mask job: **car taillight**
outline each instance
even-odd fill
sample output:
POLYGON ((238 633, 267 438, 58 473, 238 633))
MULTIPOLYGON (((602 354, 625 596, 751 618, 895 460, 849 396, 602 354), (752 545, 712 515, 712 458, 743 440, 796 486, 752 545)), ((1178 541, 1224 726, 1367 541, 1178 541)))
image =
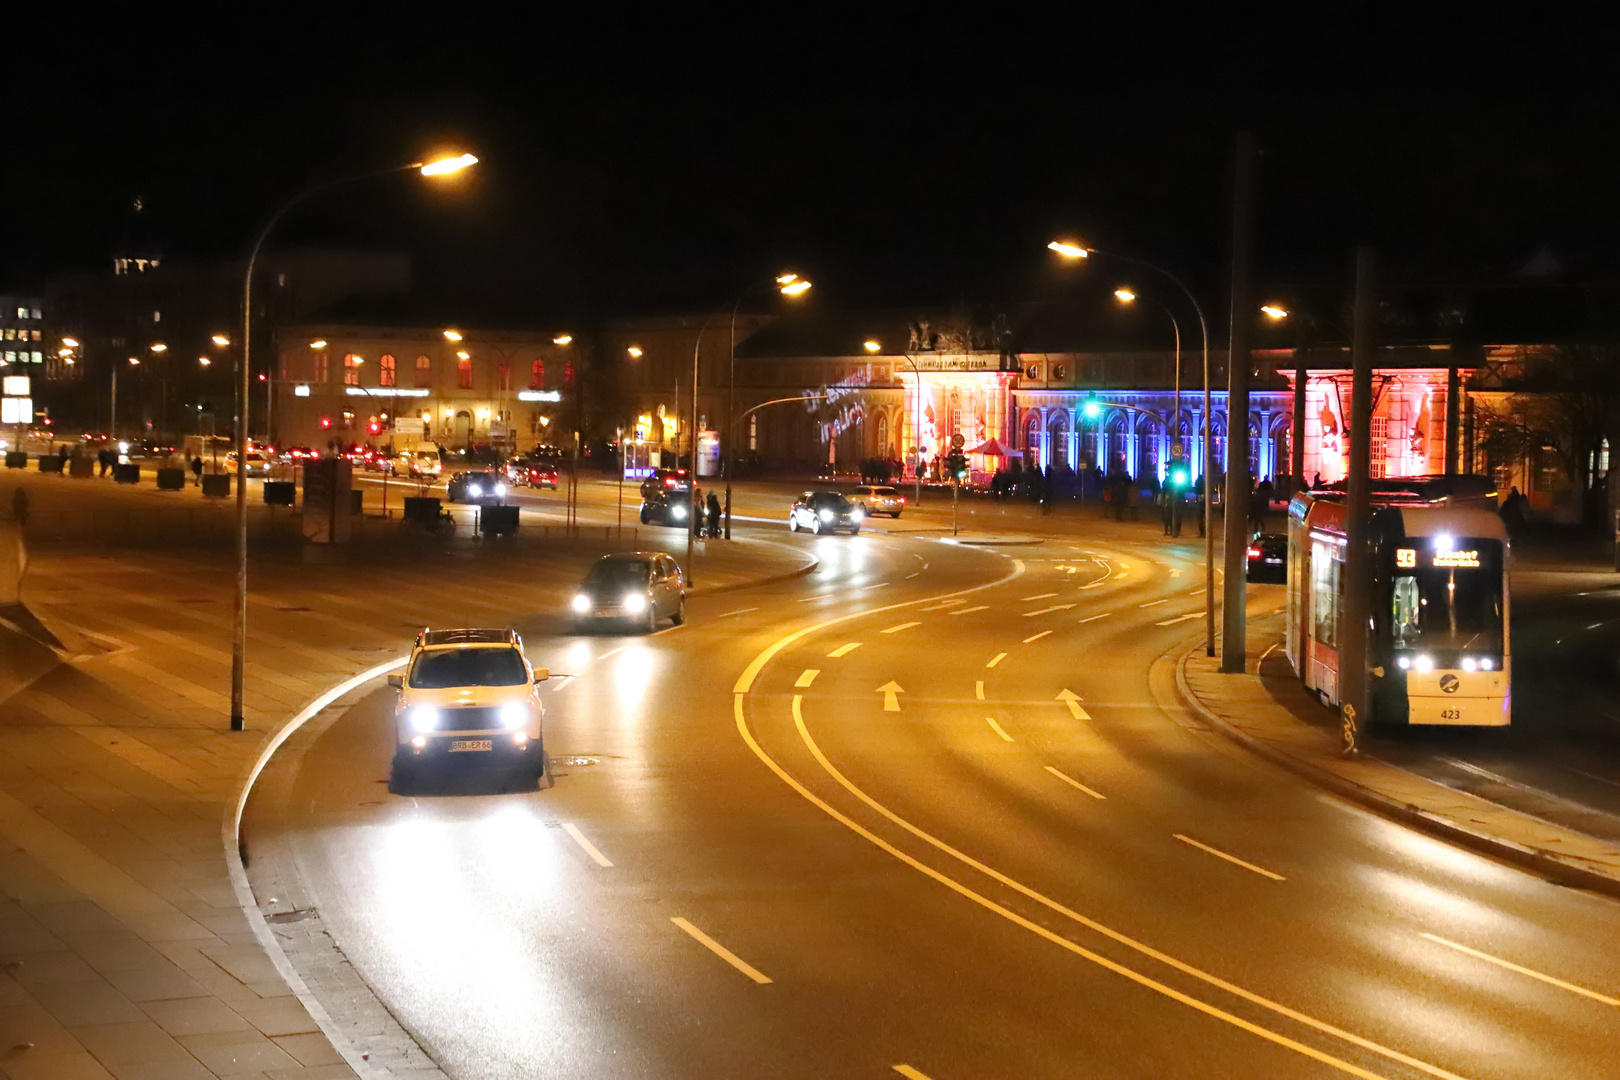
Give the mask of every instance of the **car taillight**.
POLYGON ((1262 551, 1257 548, 1251 547, 1247 549, 1247 556, 1250 558, 1256 558, 1261 557, 1262 551))

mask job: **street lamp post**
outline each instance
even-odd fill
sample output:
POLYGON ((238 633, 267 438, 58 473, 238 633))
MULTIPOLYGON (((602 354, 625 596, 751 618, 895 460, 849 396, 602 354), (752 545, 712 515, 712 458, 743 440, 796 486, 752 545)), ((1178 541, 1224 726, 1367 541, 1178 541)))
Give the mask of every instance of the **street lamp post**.
MULTIPOLYGON (((692 367, 692 397, 690 418, 689 447, 690 456, 688 533, 685 572, 688 585, 694 580, 693 552, 698 523, 699 510, 697 477, 698 471, 699 363, 703 336, 716 317, 718 312, 709 315, 700 327, 695 340, 692 367)), ((793 297, 800 296, 811 288, 811 282, 792 272, 776 276, 772 282, 759 282, 744 290, 731 305, 732 329, 732 392, 734 396, 734 327, 736 315, 743 300, 757 290, 773 284, 782 295, 793 297)), ((727 481, 727 504, 730 502, 729 471, 727 481)))
POLYGON ((307 188, 282 204, 269 218, 256 237, 247 260, 243 288, 243 330, 240 358, 240 407, 235 437, 237 461, 236 492, 236 580, 233 626, 231 710, 230 725, 232 731, 244 730, 243 702, 246 642, 248 523, 246 493, 247 465, 247 435, 251 386, 252 282, 258 256, 273 227, 294 207, 313 196, 336 187, 414 170, 425 176, 453 175, 477 162, 471 153, 455 157, 390 167, 323 182, 307 188))
POLYGON ((1054 240, 1046 246, 1068 260, 1080 260, 1095 255, 1111 258, 1148 269, 1167 279, 1185 294, 1198 317, 1201 332, 1203 360, 1203 429, 1203 456, 1206 578, 1206 655, 1214 657, 1215 615, 1212 455, 1213 447, 1209 354, 1209 338, 1207 322, 1194 293, 1172 272, 1146 260, 1085 247, 1073 241, 1054 240))
MULTIPOLYGON (((1173 456, 1179 457, 1174 448, 1180 444, 1179 435, 1181 391, 1181 338, 1178 321, 1170 308, 1156 298, 1152 301, 1164 312, 1172 324, 1174 339, 1173 418, 1171 428, 1171 448, 1173 456)), ((1181 525, 1181 500, 1177 497, 1168 502, 1171 509, 1171 531, 1173 536, 1179 537, 1181 525)), ((1138 295, 1128 288, 1122 287, 1115 290, 1114 295, 1121 304, 1128 306, 1136 301, 1138 295)))

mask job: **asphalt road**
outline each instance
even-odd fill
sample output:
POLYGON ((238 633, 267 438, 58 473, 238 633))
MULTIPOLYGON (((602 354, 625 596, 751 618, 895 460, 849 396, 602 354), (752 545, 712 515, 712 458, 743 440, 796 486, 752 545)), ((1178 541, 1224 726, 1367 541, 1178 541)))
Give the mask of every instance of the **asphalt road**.
MULTIPOLYGON (((687 627, 652 637, 526 635, 532 660, 563 674, 546 694, 553 787, 509 793, 497 777, 454 777, 436 794, 388 795, 390 698, 379 692, 340 716, 289 761, 285 797, 251 804, 247 843, 286 843, 332 937, 402 1024, 452 1077, 919 1076, 934 1077, 1530 1077, 1615 1075, 1620 907, 1431 841, 1342 804, 1199 731, 1173 706, 1167 655, 1199 626, 1200 545, 1136 541, 1099 526, 1100 540, 975 550, 919 535, 800 538, 822 558, 814 576, 689 602, 687 627)), ((1281 589, 1256 587, 1254 611, 1278 607, 1281 589)), ((513 613, 538 627, 550 613, 513 613)))

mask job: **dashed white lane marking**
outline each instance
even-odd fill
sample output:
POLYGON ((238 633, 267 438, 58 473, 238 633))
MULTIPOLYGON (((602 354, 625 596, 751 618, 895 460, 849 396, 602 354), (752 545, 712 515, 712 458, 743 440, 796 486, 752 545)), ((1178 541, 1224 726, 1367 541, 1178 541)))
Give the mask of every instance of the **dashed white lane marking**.
POLYGON ((1045 766, 1045 770, 1054 776, 1093 797, 1100 800, 1106 800, 1105 796, 1051 766, 1045 766))
POLYGON ((995 655, 986 665, 987 668, 994 668, 1000 661, 1006 657, 1007 653, 1003 652, 995 655))
POLYGON ((1174 838, 1226 861, 1278 882, 1286 880, 1283 876, 1265 869, 1209 846, 1182 834, 1176 833, 1174 838))
POLYGON ((972 607, 963 608, 946 613, 951 616, 956 616, 988 609, 988 605, 980 605, 972 607))
POLYGON ((685 624, 681 625, 673 626, 654 632, 651 636, 659 636, 671 633, 680 630, 685 629, 685 624))
POLYGON ((862 642, 850 642, 838 647, 827 654, 828 658, 839 658, 848 654, 861 646, 862 642))
POLYGON ((1047 593, 1036 594, 1021 598, 1022 601, 1030 601, 1058 596, 1057 592, 1045 592, 1047 593))
POLYGON ((887 586, 889 582, 882 582, 864 587, 862 591, 869 591, 878 588, 887 586))
POLYGON ((933 606, 917 609, 920 611, 933 611, 942 610, 954 606, 965 604, 967 601, 959 599, 949 600, 933 606))
POLYGON ((994 718, 986 717, 986 721, 991 728, 1004 740, 1008 742, 1014 742, 1013 737, 1006 732, 997 722, 994 718))
POLYGON ((819 669, 805 669, 798 678, 794 685, 797 688, 807 688, 811 686, 819 673, 819 669))
POLYGON ((756 983, 762 985, 771 983, 771 979, 738 957, 684 918, 672 917, 671 921, 709 950, 756 983))
POLYGON ((1040 639, 1051 634, 1052 630, 1045 630, 1037 633, 1027 638, 1023 639, 1023 644, 1028 644, 1040 639))
POLYGON ((1612 1006, 1620 1007, 1620 1000, 1516 964, 1424 931, 1420 936, 1428 940, 1500 967, 1612 1006))
POLYGON ((1083 590, 1087 590, 1100 587, 1106 583, 1105 579, 1104 581, 1096 581, 1080 587, 1083 590))
POLYGON ((1087 617, 1079 620, 1080 623, 1087 623, 1109 617, 1113 613, 1109 612, 1106 612, 1087 617))
POLYGON ((892 634, 922 624, 917 621, 909 621, 881 630, 880 633, 887 634, 892 634))
POLYGON ((624 650, 628 646, 620 646, 603 654, 597 658, 599 661, 607 659, 624 650))
POLYGON ((907 580, 917 577, 921 573, 920 572, 914 572, 905 576, 907 580))
POLYGON ((984 691, 984 682, 978 679, 975 683, 975 691, 976 699, 980 700, 984 700, 985 696, 984 691))
POLYGON ((1067 604, 1053 605, 1044 608, 1022 613, 1023 617, 1032 617, 1056 611, 1072 609, 1076 605, 1072 603, 1067 604))
POLYGON ((574 679, 575 675, 564 675, 559 679, 552 682, 551 689, 555 692, 565 689, 574 679))
POLYGON ((797 600, 796 602, 809 602, 821 599, 833 597, 836 593, 825 593, 821 594, 817 594, 797 600))
POLYGON ((573 823, 563 823, 562 828, 597 864, 603 867, 612 867, 613 863, 602 854, 583 834, 573 823))
POLYGON ((1170 602, 1167 598, 1162 598, 1160 599, 1139 604, 1139 608, 1146 608, 1170 602))
POLYGON ((725 613, 716 618, 723 618, 755 611, 760 609, 756 607, 750 607, 752 608, 740 609, 725 613))
POLYGON ((1200 618, 1204 616, 1206 612, 1200 611, 1198 612, 1186 614, 1158 622, 1154 625, 1161 626, 1167 626, 1194 619, 1200 618))

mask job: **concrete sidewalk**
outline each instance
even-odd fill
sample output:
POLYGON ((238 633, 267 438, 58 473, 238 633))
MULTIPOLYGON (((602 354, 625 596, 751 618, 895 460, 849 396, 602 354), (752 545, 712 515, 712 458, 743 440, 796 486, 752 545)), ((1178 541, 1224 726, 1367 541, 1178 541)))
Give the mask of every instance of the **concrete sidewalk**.
POLYGON ((1308 695, 1281 654, 1282 617, 1250 618, 1245 674, 1221 675, 1218 658, 1205 657, 1201 644, 1182 655, 1177 665, 1177 686, 1186 702, 1208 725, 1294 773, 1389 818, 1565 884, 1620 897, 1620 851, 1612 844, 1428 780, 1366 753, 1346 758, 1335 714, 1308 695))
MULTIPOLYGON (((100 651, 63 659, 0 703, 0 1076, 10 1080, 189 1080, 219 1076, 305 1080, 433 1074, 431 1062, 363 1059, 364 1031, 338 1032, 343 1054, 291 989, 239 903, 224 845, 248 769, 276 732, 324 691, 403 653, 413 629, 426 624, 537 622, 558 611, 595 551, 590 545, 558 543, 541 550, 454 551, 427 562, 400 557, 309 566, 290 559, 256 561, 250 595, 247 732, 228 731, 232 567, 227 553, 35 553, 24 593, 30 607, 89 636, 100 651)), ((801 548, 762 541, 711 544, 698 569, 706 592, 804 572, 813 564, 801 548)))

